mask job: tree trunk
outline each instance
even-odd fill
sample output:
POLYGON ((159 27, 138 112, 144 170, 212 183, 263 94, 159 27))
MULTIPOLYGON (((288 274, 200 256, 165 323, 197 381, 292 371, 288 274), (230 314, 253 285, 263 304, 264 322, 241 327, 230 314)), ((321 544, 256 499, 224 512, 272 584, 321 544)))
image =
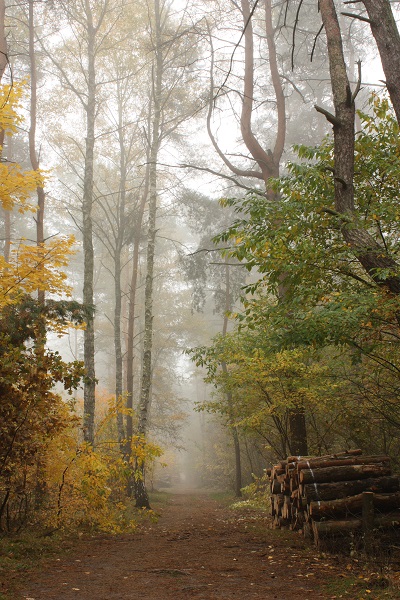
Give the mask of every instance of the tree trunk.
POLYGON ((372 33, 376 41, 386 79, 386 84, 398 122, 400 122, 400 37, 396 22, 394 18, 389 0, 363 0, 366 9, 370 20, 370 25, 372 33))
MULTIPOLYGON (((8 57, 7 52, 8 52, 5 28, 5 0, 0 0, 0 81, 1 81, 8 63, 8 57)), ((2 209, 4 216, 4 244, 3 255, 7 263, 9 261, 11 240, 11 212, 8 210, 2 209)), ((5 137, 5 132, 1 128, 0 133, 0 158, 3 154, 3 149, 5 137)))
POLYGON ((345 64, 341 34, 335 6, 333 0, 320 0, 320 8, 327 39, 329 63, 335 111, 335 115, 324 113, 333 125, 334 137, 334 171, 335 205, 336 210, 342 217, 342 233, 345 240, 353 250, 356 257, 370 277, 380 286, 385 286, 396 295, 400 293, 400 278, 398 274, 398 267, 396 263, 367 231, 356 226, 357 216, 354 204, 354 137, 355 99, 352 94, 345 64), (383 280, 380 272, 384 269, 389 269, 391 274, 383 280))
POLYGON ((149 191, 149 170, 150 160, 148 155, 143 194, 141 198, 137 220, 135 224, 133 252, 132 257, 132 271, 129 292, 129 305, 128 320, 127 343, 127 360, 126 373, 127 383, 126 387, 127 391, 127 407, 130 414, 127 415, 126 424, 127 448, 127 456, 131 457, 131 444, 133 432, 133 418, 132 414, 133 406, 133 392, 134 374, 133 370, 134 362, 134 347, 135 329, 136 307, 136 298, 138 275, 140 240, 144 211, 149 191))
MULTIPOLYGON (((241 0, 241 4, 243 19, 245 30, 244 36, 245 42, 245 62, 244 85, 241 117, 240 122, 242 138, 251 155, 256 162, 261 171, 267 190, 269 189, 269 178, 279 176, 279 164, 280 156, 276 156, 277 160, 276 162, 272 153, 269 153, 264 150, 254 135, 251 122, 252 118, 254 90, 254 61, 253 38, 253 30, 249 0, 241 0)), ((270 63, 272 66, 274 57, 270 55, 270 63)), ((272 38, 269 35, 269 44, 272 38)), ((275 57, 275 67, 276 65, 276 55, 275 57)))
POLYGON ((3 75, 8 64, 8 51, 6 35, 5 30, 5 12, 6 14, 5 0, 0 0, 0 80, 2 79, 3 75))
MULTIPOLYGON (((234 406, 232 393, 228 391, 226 394, 226 398, 228 407, 228 418, 230 427, 231 427, 234 446, 235 466, 235 483, 234 487, 236 496, 241 497, 242 480, 241 459, 240 445, 238 429, 235 425, 233 411, 234 406)), ((232 309, 232 295, 230 289, 229 267, 227 263, 228 258, 225 258, 225 310, 223 324, 222 336, 225 337, 228 329, 228 314, 232 309)), ((222 360, 221 365, 221 369, 226 376, 228 372, 226 363, 222 360)))
POLYGON ((116 375, 115 376, 115 397, 117 412, 117 422, 118 440, 122 450, 125 436, 123 419, 123 415, 120 409, 122 400, 123 390, 123 359, 121 335, 122 290, 121 287, 121 257, 123 248, 125 241, 125 221, 126 193, 126 156, 124 138, 122 106, 119 102, 118 111, 118 132, 120 155, 120 174, 119 197, 117 211, 117 234, 115 247, 114 264, 114 293, 115 297, 114 316, 114 338, 115 360, 116 375))
POLYGON ((299 402, 297 406, 289 409, 288 413, 289 421, 290 437, 289 441, 290 445, 290 452, 299 455, 303 455, 308 453, 307 431, 306 427, 305 408, 303 403, 299 402))
MULTIPOLYGON (((142 371, 139 409, 138 430, 139 436, 146 438, 148 427, 148 423, 151 395, 152 367, 153 325, 153 294, 157 202, 157 164, 160 141, 161 107, 161 100, 163 65, 160 4, 158 0, 154 0, 155 24, 155 56, 153 90, 153 107, 152 134, 150 150, 149 195, 149 214, 146 269, 145 292, 145 314, 142 371)), ((136 498, 136 506, 142 508, 150 508, 145 486, 144 471, 144 465, 141 466, 141 478, 137 482, 135 494, 136 498)))
MULTIPOLYGON (((30 70, 30 118, 29 141, 29 152, 32 169, 35 171, 39 171, 39 164, 38 155, 36 149, 37 106, 37 75, 36 60, 34 38, 35 34, 34 25, 34 0, 29 0, 29 15, 28 19, 29 33, 29 48, 30 70)), ((38 247, 43 246, 45 240, 44 235, 44 219, 45 193, 42 186, 37 186, 37 205, 36 220, 37 242, 38 247)), ((45 295, 43 290, 38 290, 38 301, 44 305, 45 295)))
POLYGON ((95 44, 96 30, 93 24, 93 17, 89 0, 85 0, 85 7, 87 22, 87 57, 88 61, 87 76, 86 131, 85 163, 84 168, 83 199, 82 206, 83 230, 84 279, 83 288, 83 302, 86 309, 86 327, 84 333, 84 361, 86 373, 84 384, 84 411, 83 426, 84 440, 93 445, 94 439, 95 387, 95 344, 94 321, 94 262, 93 239, 92 209, 93 205, 95 128, 96 98, 95 51, 95 44))

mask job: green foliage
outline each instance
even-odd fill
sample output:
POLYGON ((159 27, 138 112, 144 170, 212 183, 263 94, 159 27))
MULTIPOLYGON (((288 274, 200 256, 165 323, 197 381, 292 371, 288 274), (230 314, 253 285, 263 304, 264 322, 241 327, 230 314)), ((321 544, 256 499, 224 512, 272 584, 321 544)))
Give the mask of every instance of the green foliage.
POLYGON ((397 457, 400 438, 400 406, 398 400, 398 380, 400 372, 400 349, 398 345, 399 298, 389 293, 383 282, 394 273, 382 269, 373 280, 363 270, 353 249, 343 240, 343 226, 366 230, 380 245, 383 253, 398 261, 400 249, 398 195, 400 141, 397 123, 386 100, 372 97, 370 114, 360 114, 363 129, 356 138, 355 195, 355 212, 350 215, 339 215, 334 208, 333 144, 328 136, 318 148, 296 147, 299 163, 288 164, 288 175, 272 184, 278 199, 272 200, 260 194, 250 193, 243 199, 223 199, 222 204, 232 207, 238 216, 232 226, 215 238, 216 243, 230 245, 224 254, 242 262, 248 270, 260 274, 256 281, 246 286, 242 312, 234 315, 240 329, 225 339, 216 336, 211 347, 198 348, 192 352, 195 363, 206 369, 206 380, 216 386, 217 394, 203 408, 226 415, 227 408, 223 394, 229 391, 233 394, 236 427, 260 434, 275 455, 285 456, 288 433, 288 409, 305 406, 311 452, 327 451, 354 443, 370 451, 388 452, 397 457), (221 368, 223 361, 228 367, 226 374, 221 368))
POLYGON ((232 507, 242 509, 246 507, 253 509, 269 510, 270 506, 271 498, 269 493, 270 483, 269 479, 266 474, 260 477, 256 477, 253 473, 252 482, 241 490, 243 499, 233 504, 232 507))

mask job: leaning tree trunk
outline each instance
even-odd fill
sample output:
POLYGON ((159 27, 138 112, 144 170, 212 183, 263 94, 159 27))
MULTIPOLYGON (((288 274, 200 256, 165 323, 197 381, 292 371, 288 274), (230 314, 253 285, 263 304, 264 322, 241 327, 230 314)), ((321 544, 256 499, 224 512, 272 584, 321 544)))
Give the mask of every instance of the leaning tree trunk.
MULTIPOLYGON (((147 435, 151 393, 152 371, 153 321, 153 292, 157 203, 157 164, 160 141, 161 111, 161 101, 163 62, 162 50, 160 5, 159 0, 154 0, 155 20, 155 57, 153 90, 153 108, 152 135, 150 151, 149 194, 149 214, 145 290, 145 315, 142 369, 138 427, 138 435, 145 440, 147 435)), ((141 463, 135 488, 136 506, 142 508, 150 508, 144 477, 145 473, 145 463, 141 463)))

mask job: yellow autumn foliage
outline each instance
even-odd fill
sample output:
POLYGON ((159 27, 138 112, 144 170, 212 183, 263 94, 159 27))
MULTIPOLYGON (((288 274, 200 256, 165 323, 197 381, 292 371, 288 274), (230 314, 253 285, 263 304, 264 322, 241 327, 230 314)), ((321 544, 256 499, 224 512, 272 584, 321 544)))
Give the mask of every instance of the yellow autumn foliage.
POLYGON ((61 269, 67 266, 70 256, 74 251, 75 239, 72 235, 67 237, 58 238, 39 246, 31 245, 21 242, 16 247, 12 248, 9 263, 0 255, 0 277, 1 281, 0 296, 0 308, 11 303, 17 302, 22 295, 32 293, 36 290, 43 290, 49 293, 70 294, 71 289, 67 282, 67 275, 61 269))
MULTIPOLYGON (((12 210, 16 207, 20 213, 30 210, 36 210, 29 202, 32 192, 34 192, 38 186, 43 186, 44 180, 43 173, 39 171, 29 170, 23 169, 18 163, 3 161, 0 164, 0 202, 4 210, 12 210)), ((0 86, 0 130, 3 130, 7 136, 11 136, 17 131, 17 127, 22 121, 19 111, 21 107, 21 100, 23 96, 26 82, 16 83, 15 82, 11 85, 6 85, 0 86)))
MULTIPOLYGON (((39 246, 35 243, 22 240, 15 244, 11 243, 10 259, 6 261, 4 257, 0 255, 0 308, 19 301, 22 296, 40 290, 50 293, 65 294, 69 295, 71 289, 67 284, 67 277, 62 269, 67 266, 75 241, 74 236, 65 236, 55 238, 39 246)), ((3 209, 7 211, 17 210, 21 213, 29 210, 36 211, 36 206, 29 201, 38 186, 44 187, 45 180, 43 172, 23 169, 19 164, 3 160, 0 164, 0 203, 3 209)), ((17 126, 21 124, 22 119, 20 115, 21 103, 25 88, 26 82, 14 83, 13 84, 0 86, 0 130, 4 131, 6 135, 11 136, 17 131, 17 126)))

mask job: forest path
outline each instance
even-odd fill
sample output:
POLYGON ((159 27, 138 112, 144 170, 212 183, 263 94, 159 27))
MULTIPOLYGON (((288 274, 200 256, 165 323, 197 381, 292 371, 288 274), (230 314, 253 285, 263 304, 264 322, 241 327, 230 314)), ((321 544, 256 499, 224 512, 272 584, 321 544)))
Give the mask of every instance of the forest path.
POLYGON ((170 600, 258 599, 269 600, 310 600, 336 597, 322 589, 330 574, 338 576, 338 569, 333 558, 322 558, 295 533, 268 529, 268 521, 263 515, 253 511, 231 510, 219 502, 204 494, 192 493, 188 494, 171 494, 161 509, 158 523, 145 523, 135 535, 103 536, 77 541, 69 555, 50 560, 40 573, 31 574, 28 581, 22 585, 19 600, 170 600))

